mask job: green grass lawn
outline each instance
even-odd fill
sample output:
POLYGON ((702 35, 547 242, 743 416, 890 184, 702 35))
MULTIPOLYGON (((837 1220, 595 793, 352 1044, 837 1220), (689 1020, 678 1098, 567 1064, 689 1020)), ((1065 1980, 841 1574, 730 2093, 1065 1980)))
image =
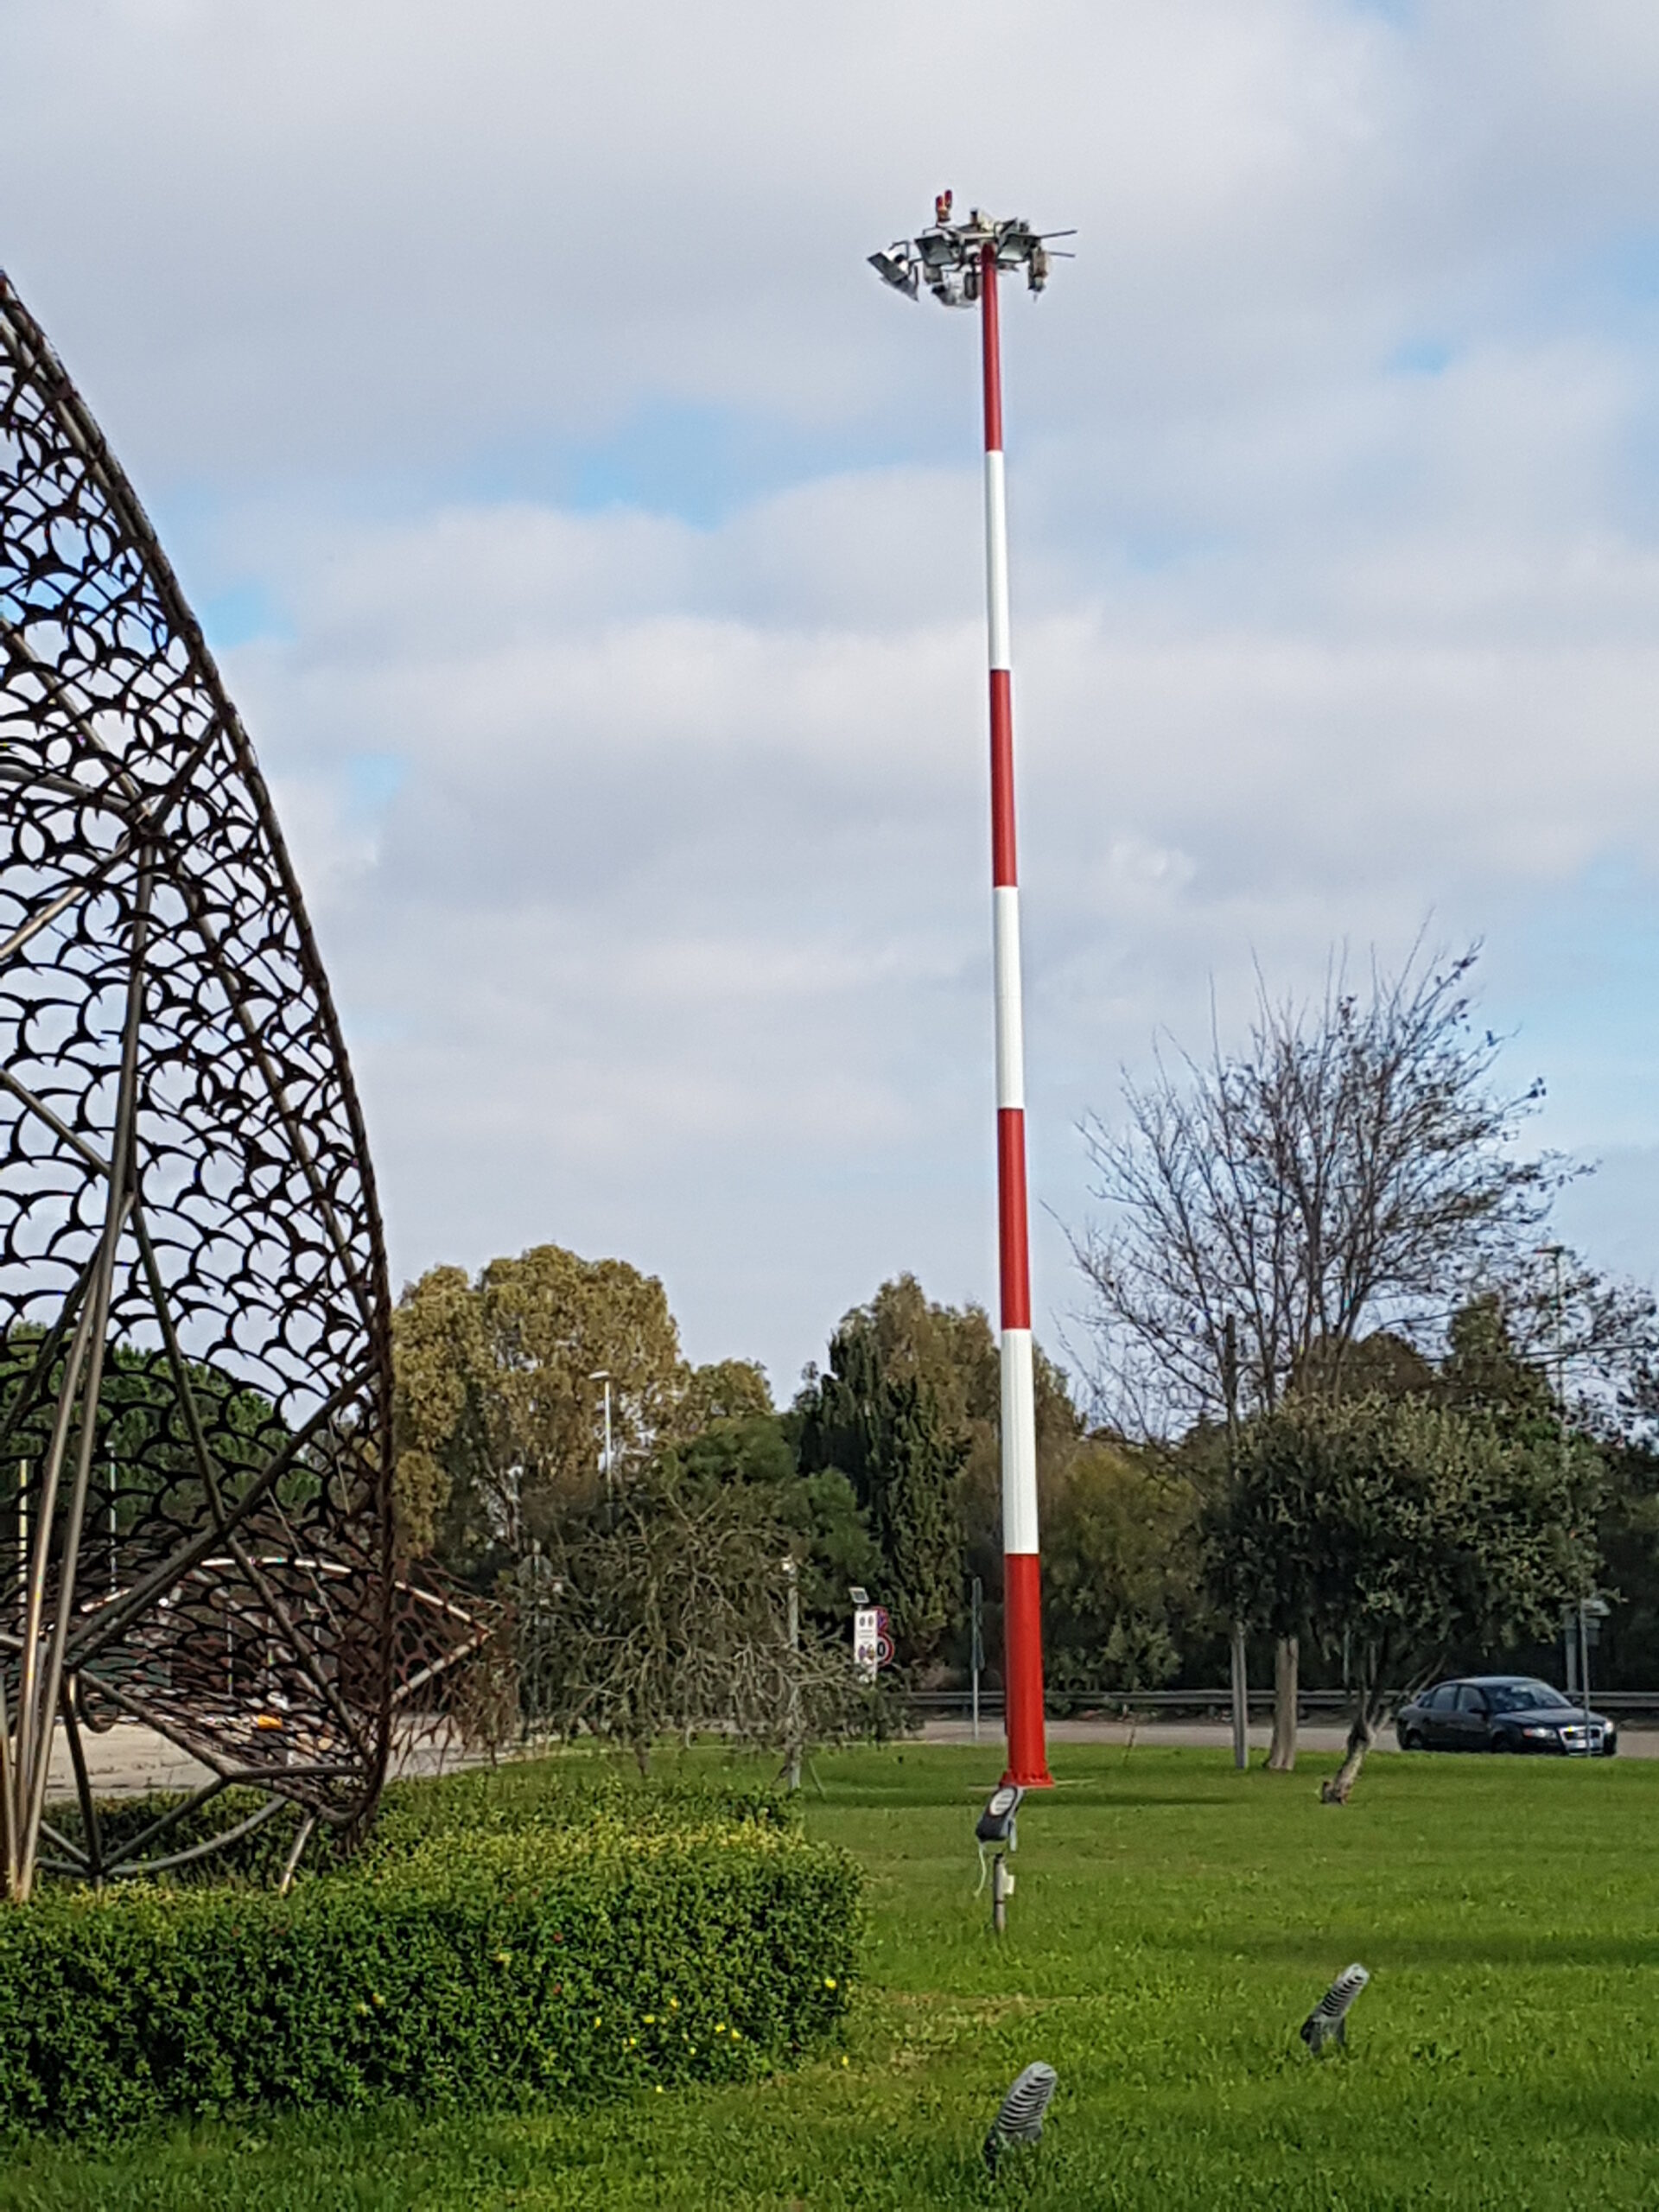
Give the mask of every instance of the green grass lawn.
POLYGON ((1290 1777, 1236 1775, 1222 1752, 1057 1747, 1055 1792, 1027 1802, 1009 1935, 992 1937, 970 1834, 981 1794, 996 1777, 995 1753, 912 1746, 822 1758, 809 1823, 868 1867, 874 1913, 866 1977, 845 2049, 791 2075, 746 2089, 671 2094, 535 2117, 261 2121, 168 2133, 102 2159, 35 2146, 0 2171, 0 2208, 234 2208, 234 2212, 491 2208, 922 2208, 963 2206, 1194 2208, 1653 2207, 1659 2195, 1659 1763, 1377 1758, 1346 1809, 1316 1802, 1317 1758, 1290 1777), (1060 2072, 1046 2141, 987 2181, 977 2145, 1007 2082, 1038 2056, 1060 2072), (1344 2056, 1311 2061, 1294 2031, 1334 1972, 1357 1958, 1372 1969, 1344 2056))

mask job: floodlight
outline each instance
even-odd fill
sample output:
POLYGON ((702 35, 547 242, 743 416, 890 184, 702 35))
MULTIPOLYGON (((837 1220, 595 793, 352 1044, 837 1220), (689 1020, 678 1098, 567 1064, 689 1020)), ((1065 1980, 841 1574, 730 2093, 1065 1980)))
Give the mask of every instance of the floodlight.
POLYGON ((993 1792, 976 1825, 976 1839, 982 1846, 987 1843, 1006 1844, 1010 1849, 1017 1847, 1015 1843, 1017 1814, 1025 1792, 1020 1785, 1002 1784, 993 1792))
POLYGON ((1033 2062, 1020 2073, 1009 2089, 985 2139, 982 2151, 987 2165, 995 2175, 1002 2148, 1011 2141, 1040 2142, 1046 2113, 1057 2085, 1057 2072, 1045 2062, 1033 2062))
POLYGON ((878 251, 868 257, 869 263, 889 285, 913 299, 918 296, 919 272, 912 258, 908 244, 900 241, 886 252, 878 251))
POLYGON ((1315 2056, 1332 2040, 1345 2046, 1345 2020, 1351 2007, 1370 1980, 1369 1971, 1362 1965, 1354 1963, 1339 1974, 1303 2024, 1299 2033, 1315 2056))

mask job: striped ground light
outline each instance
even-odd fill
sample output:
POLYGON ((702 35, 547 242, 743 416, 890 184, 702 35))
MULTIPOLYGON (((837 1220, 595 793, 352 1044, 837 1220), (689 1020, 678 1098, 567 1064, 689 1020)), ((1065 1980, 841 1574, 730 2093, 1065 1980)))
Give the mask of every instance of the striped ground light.
POLYGON ((1040 2142, 1046 2111, 1057 2085, 1056 2071, 1044 2062, 1034 2062, 1023 2069, 1008 2090, 982 2147, 986 2164, 995 2174, 1002 2149, 1012 2141, 1040 2142))
POLYGON ((1299 2033, 1315 2056, 1319 2056, 1330 2041, 1345 2044, 1345 2021, 1351 2007, 1370 1980, 1369 1972, 1363 1965, 1354 1963, 1340 1974, 1305 2021, 1299 2033))

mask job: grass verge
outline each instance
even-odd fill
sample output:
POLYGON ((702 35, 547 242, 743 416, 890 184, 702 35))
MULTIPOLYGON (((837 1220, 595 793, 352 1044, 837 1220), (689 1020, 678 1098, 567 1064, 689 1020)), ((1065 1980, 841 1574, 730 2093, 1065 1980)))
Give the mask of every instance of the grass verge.
POLYGON ((850 1849, 870 1870, 873 1934, 845 2049, 797 2074, 737 2088, 646 2093, 612 2106, 446 2122, 405 2113, 160 2133, 109 2159, 30 2145, 0 2172, 0 2208, 101 2212, 234 2205, 251 2212, 457 2212, 500 2207, 880 2212, 979 2205, 1365 2212, 1406 2205, 1542 2212, 1659 2202, 1658 1764, 1378 1758, 1347 1809, 1317 1804, 1318 1759, 1288 1777, 1233 1774, 1223 1753, 1057 1747, 1057 1791, 1027 1806, 1009 1936, 990 1936, 970 1839, 977 1793, 996 1777, 995 1753, 905 1746, 820 1760, 826 1797, 809 1799, 810 1831, 850 1849), (988 2182, 976 2149, 997 2098, 1020 2065, 1040 2056, 1061 2073, 1047 2141, 988 2182), (1315 2063, 1295 2039, 1296 2024, 1335 1971, 1356 1958, 1376 1977, 1353 2014, 1350 2054, 1315 2063))

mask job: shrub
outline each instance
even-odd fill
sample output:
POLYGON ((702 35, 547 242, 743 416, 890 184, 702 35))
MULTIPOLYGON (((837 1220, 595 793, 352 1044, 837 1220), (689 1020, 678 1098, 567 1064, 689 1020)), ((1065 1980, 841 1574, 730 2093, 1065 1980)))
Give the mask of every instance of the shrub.
POLYGON ((170 2115, 219 2116, 264 2106, 359 2107, 386 2098, 473 2107, 680 2082, 740 2081, 808 2050, 832 2032, 847 2003, 861 1923, 860 1876, 844 1855, 815 1846, 761 1805, 713 1817, 671 1793, 624 1791, 625 1808, 490 1775, 391 1794, 386 1821, 363 1857, 277 1895, 245 1887, 119 1885, 100 1894, 59 1888, 0 1916, 0 2121, 100 2137, 170 2115))
MULTIPOLYGON (((782 1787, 705 1773, 645 1779, 609 1759, 548 1758, 435 1777, 410 1777, 387 1785, 360 1863, 380 1862, 430 1835, 577 1824, 602 1813, 652 1831, 734 1819, 794 1829, 799 1825, 798 1802, 782 1787)), ((227 1848, 156 1876, 168 1885, 270 1887, 278 1879, 297 1832, 298 1808, 285 1810, 227 1848)), ((163 1855, 188 1849, 234 1827, 265 1802, 264 1791, 233 1787, 181 1817, 154 1847, 163 1855)), ((160 1791, 99 1802, 99 1824, 106 1859, 142 1834, 165 1812, 185 1803, 187 1792, 160 1791)), ((309 1838, 299 1872, 302 1881, 353 1863, 352 1846, 336 1833, 321 1827, 309 1838)), ((70 1803, 52 1808, 51 1824, 78 1845, 83 1840, 79 1806, 70 1803)))

